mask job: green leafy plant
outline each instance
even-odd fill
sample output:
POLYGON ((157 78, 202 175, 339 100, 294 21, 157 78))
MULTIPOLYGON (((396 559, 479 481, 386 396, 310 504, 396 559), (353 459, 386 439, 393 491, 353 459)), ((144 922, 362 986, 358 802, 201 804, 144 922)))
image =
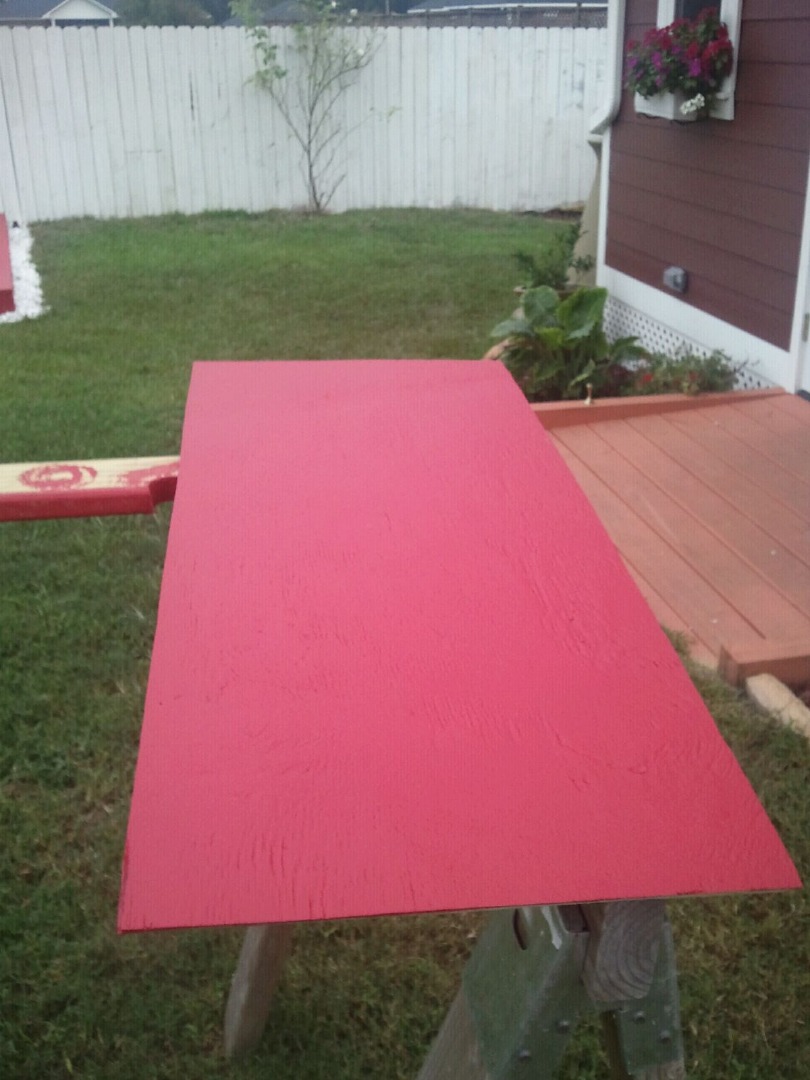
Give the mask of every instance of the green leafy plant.
POLYGON ((592 256, 574 256, 575 245, 583 234, 580 225, 576 225, 569 229, 555 231, 550 238, 549 247, 541 260, 530 253, 522 250, 515 252, 514 257, 522 274, 522 278, 519 289, 523 291, 543 286, 547 286, 559 292, 565 291, 569 286, 569 271, 573 271, 577 281, 593 268, 594 260, 592 256))
POLYGON ((723 392, 734 389, 737 378, 744 365, 733 363, 726 353, 716 350, 706 357, 685 351, 673 357, 662 353, 649 354, 629 372, 621 393, 637 395, 641 394, 723 392))
POLYGON ((283 51, 271 39, 267 27, 258 24, 255 0, 234 0, 231 7, 251 29, 259 66, 254 80, 269 93, 302 152, 302 165, 311 212, 324 213, 344 176, 334 171, 337 151, 346 136, 336 107, 341 97, 372 59, 378 45, 373 30, 354 26, 357 10, 343 12, 335 0, 298 0, 302 19, 292 25, 293 45, 283 51))
POLYGON ((603 288, 581 288, 562 300, 553 288, 544 285, 528 290, 523 297, 522 310, 496 326, 491 336, 506 339, 501 358, 530 401, 549 401, 577 397, 589 382, 596 392, 616 393, 614 382, 616 373, 626 371, 624 364, 646 355, 632 336, 609 342, 603 330, 603 314, 608 291, 603 288))

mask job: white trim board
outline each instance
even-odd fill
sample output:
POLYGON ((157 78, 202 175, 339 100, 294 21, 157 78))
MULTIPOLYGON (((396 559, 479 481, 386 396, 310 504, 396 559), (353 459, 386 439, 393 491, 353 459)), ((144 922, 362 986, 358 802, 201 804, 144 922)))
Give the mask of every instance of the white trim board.
POLYGON ((805 316, 810 320, 810 159, 808 165, 808 178, 805 201, 805 209, 802 227, 800 253, 790 351, 795 360, 795 389, 810 391, 810 341, 802 340, 804 329, 805 316))

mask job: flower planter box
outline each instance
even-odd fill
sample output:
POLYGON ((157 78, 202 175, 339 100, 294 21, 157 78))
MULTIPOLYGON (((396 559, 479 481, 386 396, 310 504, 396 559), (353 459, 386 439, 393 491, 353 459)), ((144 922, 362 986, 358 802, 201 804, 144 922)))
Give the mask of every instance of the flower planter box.
POLYGON ((635 114, 685 123, 695 122, 699 119, 706 119, 712 114, 708 108, 700 111, 685 114, 681 111, 681 107, 686 99, 685 94, 678 92, 665 92, 646 99, 636 92, 634 98, 635 114))
MULTIPOLYGON (((679 17, 667 25, 659 25, 647 30, 641 39, 628 41, 625 55, 626 67, 625 87, 634 92, 635 110, 639 114, 681 122, 689 122, 708 117, 731 120, 734 112, 735 48, 739 28, 738 9, 728 12, 733 27, 721 21, 719 8, 706 8, 694 19, 679 17), (708 107, 682 113, 681 105, 698 99, 708 107)), ((668 13, 675 14, 674 5, 667 5, 668 13)))

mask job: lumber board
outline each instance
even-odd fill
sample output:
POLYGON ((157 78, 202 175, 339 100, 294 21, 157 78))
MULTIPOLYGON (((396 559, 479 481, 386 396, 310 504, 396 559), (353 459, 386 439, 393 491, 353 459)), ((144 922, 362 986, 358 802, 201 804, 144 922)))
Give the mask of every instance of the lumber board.
POLYGON ((794 641, 781 639, 775 642, 762 642, 756 645, 733 642, 724 644, 720 652, 718 668, 722 676, 734 686, 742 686, 749 677, 760 674, 770 674, 789 686, 800 687, 810 683, 810 637, 805 636, 794 641))
POLYGON ((175 456, 0 464, 0 522, 72 517, 152 513, 157 504, 173 500, 180 460, 175 456))
POLYGON ((639 418, 645 416, 660 416, 667 413, 689 411, 737 402, 741 398, 746 402, 787 396, 783 389, 760 389, 756 390, 724 392, 697 395, 673 394, 662 394, 615 398, 596 398, 588 404, 581 400, 563 401, 533 404, 532 409, 546 430, 583 424, 593 424, 608 420, 639 418))
POLYGON ((119 930, 298 921, 338 917, 788 888, 800 884, 789 856, 589 503, 503 366, 462 361, 199 362, 193 369, 124 858, 119 930))
POLYGON ((234 1057, 247 1053, 258 1044, 268 1017, 274 992, 282 976, 284 967, 292 948, 294 924, 250 926, 246 931, 236 970, 233 977, 225 1013, 224 1028, 224 1048, 227 1057, 234 1057))

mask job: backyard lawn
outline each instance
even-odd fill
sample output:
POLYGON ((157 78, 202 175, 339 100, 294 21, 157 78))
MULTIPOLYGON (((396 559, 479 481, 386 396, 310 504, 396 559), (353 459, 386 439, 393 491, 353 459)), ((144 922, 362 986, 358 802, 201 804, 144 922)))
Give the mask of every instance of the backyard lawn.
MULTIPOLYGON (((241 1063, 226 1063, 221 1050, 222 1012, 241 937, 240 931, 193 931, 116 937, 115 922, 121 858, 170 508, 164 505, 154 517, 0 524, 0 1077, 27 1080, 62 1077, 187 1080, 220 1077, 285 1080, 413 1079, 458 984, 459 974, 484 918, 478 913, 310 924, 302 928, 261 1047, 241 1063)), ((479 357, 488 348, 488 330, 509 311, 517 248, 542 256, 552 231, 566 226, 533 216, 467 212, 377 211, 322 217, 229 214, 122 222, 73 221, 34 227, 34 251, 49 311, 38 320, 0 326, 0 461, 169 454, 177 452, 191 363, 198 358, 479 357)), ((795 1080, 810 1075, 810 912, 805 893, 676 901, 671 906, 678 950, 688 1076, 705 1080, 795 1080)), ((805 878, 810 874, 809 749, 803 739, 758 717, 735 693, 695 669, 700 688, 805 878)), ((563 1079, 608 1077, 593 1025, 586 1025, 566 1057, 563 1079)))

